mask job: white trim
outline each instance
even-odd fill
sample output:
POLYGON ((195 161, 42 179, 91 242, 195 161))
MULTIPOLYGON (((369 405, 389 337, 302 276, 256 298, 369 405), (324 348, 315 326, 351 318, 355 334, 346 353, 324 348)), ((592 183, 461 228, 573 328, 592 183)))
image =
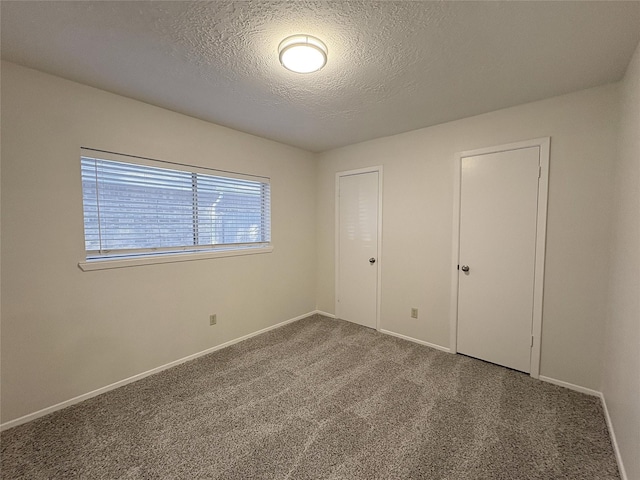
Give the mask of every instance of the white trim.
POLYGON ((326 312, 318 310, 316 310, 312 313, 314 314, 318 314, 329 318, 335 319, 337 318, 336 315, 326 312))
POLYGON ((572 390, 592 396, 598 397, 601 401, 604 413, 606 423, 615 455, 620 475, 622 480, 628 480, 622 457, 618 445, 612 420, 611 419, 604 394, 598 391, 570 383, 541 375, 538 378, 539 380, 572 390))
POLYGON ((339 210, 340 206, 339 197, 339 183, 340 177, 377 172, 378 176, 378 224, 377 261, 378 265, 377 270, 376 314, 376 330, 380 330, 381 324, 380 315, 381 311, 382 267, 382 222, 383 218, 382 214, 383 204, 383 166, 380 165, 347 171, 336 172, 335 181, 335 237, 334 242, 335 248, 334 252, 335 268, 335 310, 336 314, 333 318, 339 318, 338 300, 340 291, 339 278, 339 210))
POLYGON ((266 246, 264 247, 251 247, 193 253, 184 253, 168 254, 130 258, 126 258, 103 260, 96 260, 78 263, 79 268, 84 271, 90 271, 157 264, 191 261, 217 258, 270 253, 274 250, 274 246, 266 246))
POLYGON ((436 344, 434 344, 411 337, 390 331, 383 329, 378 330, 384 334, 392 336, 415 343, 429 347, 438 350, 445 352, 450 353, 450 349, 436 344))
POLYGON ((539 378, 541 351, 544 274, 546 243, 546 232, 548 197, 548 184, 550 153, 550 136, 526 141, 507 144, 493 147, 461 152, 456 154, 454 170, 454 194, 452 264, 451 303, 450 304, 450 349, 452 353, 457 353, 458 279, 459 250, 461 162, 463 158, 467 157, 534 147, 539 147, 539 160, 541 168, 538 186, 538 203, 536 233, 536 249, 534 273, 534 292, 532 322, 532 332, 533 342, 530 359, 530 377, 539 378))
POLYGON ((582 393, 592 396, 601 397, 601 392, 592 389, 560 380, 545 376, 539 375, 538 379, 542 381, 573 390, 582 393))
POLYGON ((70 399, 42 409, 7 422, 0 424, 0 431, 2 431, 28 422, 83 401, 107 392, 176 366, 186 362, 214 352, 269 331, 276 329, 308 317, 316 313, 325 313, 315 310, 254 332, 187 356, 152 369, 135 375, 70 399))
POLYGON ((625 470, 623 461, 616 437, 613 424, 610 416, 605 397, 603 393, 598 393, 601 400, 605 416, 606 423, 608 428, 618 467, 621 478, 621 480, 629 480, 625 470))
POLYGON ((546 248, 546 237, 548 202, 548 188, 550 153, 550 136, 536 140, 539 147, 540 174, 538 188, 538 206, 536 235, 535 274, 532 330, 533 342, 530 361, 530 375, 534 378, 538 378, 540 370, 543 309, 544 281, 546 248))
POLYGON ((454 181, 453 190, 454 194, 453 203, 452 242, 451 287, 450 310, 450 344, 449 348, 451 353, 457 354, 457 333, 458 299, 459 277, 458 273, 459 255, 460 217, 460 212, 461 170, 461 154, 457 154, 454 165, 454 181))

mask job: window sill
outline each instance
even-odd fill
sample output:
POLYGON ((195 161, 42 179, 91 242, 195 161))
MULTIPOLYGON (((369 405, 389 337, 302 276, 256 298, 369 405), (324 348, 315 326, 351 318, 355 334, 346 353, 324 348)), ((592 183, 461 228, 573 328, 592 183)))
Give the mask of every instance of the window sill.
POLYGON ((275 247, 267 246, 265 247, 251 248, 188 253, 169 254, 153 256, 130 258, 108 259, 103 259, 87 261, 78 263, 79 268, 83 271, 89 271, 139 266, 168 263, 182 262, 227 257, 271 253, 275 247))

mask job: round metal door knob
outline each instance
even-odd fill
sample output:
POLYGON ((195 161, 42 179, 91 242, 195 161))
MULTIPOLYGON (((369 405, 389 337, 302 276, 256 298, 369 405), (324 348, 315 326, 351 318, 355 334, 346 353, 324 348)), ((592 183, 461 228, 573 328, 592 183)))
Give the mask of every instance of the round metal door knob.
POLYGON ((467 271, 468 273, 470 269, 469 266, 465 265, 464 264, 461 268, 462 271, 466 273, 467 271))
POLYGON ((369 263, 372 264, 374 264, 376 261, 376 259, 372 257, 369 259, 369 263))

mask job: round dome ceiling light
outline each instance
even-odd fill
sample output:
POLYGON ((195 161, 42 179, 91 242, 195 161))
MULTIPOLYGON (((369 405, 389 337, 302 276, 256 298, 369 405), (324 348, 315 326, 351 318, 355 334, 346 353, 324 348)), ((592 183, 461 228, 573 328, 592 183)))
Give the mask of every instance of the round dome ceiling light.
POLYGON ((312 36, 306 35, 294 35, 284 39, 280 44, 278 48, 280 62, 286 68, 291 71, 298 73, 311 73, 319 70, 324 67, 327 61, 327 47, 322 41, 312 36))

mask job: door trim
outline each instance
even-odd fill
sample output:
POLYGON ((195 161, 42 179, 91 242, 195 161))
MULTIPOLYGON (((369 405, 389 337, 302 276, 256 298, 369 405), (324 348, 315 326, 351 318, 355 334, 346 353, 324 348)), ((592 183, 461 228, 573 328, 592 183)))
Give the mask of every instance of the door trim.
POLYGON ((382 228, 383 166, 379 165, 353 170, 336 172, 335 181, 335 225, 334 262, 335 289, 334 310, 337 318, 339 318, 338 301, 340 289, 339 280, 339 236, 340 232, 339 225, 339 210, 340 206, 339 191, 339 183, 341 177, 376 172, 378 173, 378 216, 377 223, 377 258, 376 262, 378 263, 377 276, 376 303, 376 330, 379 331, 381 327, 380 322, 381 294, 382 248, 382 228))
POLYGON ((530 377, 539 378, 541 353, 542 316, 544 277, 544 269, 546 245, 546 233, 548 198, 548 188, 550 145, 550 136, 541 138, 457 153, 455 157, 454 170, 453 226, 452 231, 453 244, 452 249, 452 264, 450 316, 450 353, 457 353, 458 293, 458 276, 460 232, 460 222, 461 166, 463 158, 480 155, 534 147, 538 147, 541 168, 538 186, 538 204, 536 230, 536 243, 534 277, 534 288, 532 330, 533 341, 530 360, 530 377))

